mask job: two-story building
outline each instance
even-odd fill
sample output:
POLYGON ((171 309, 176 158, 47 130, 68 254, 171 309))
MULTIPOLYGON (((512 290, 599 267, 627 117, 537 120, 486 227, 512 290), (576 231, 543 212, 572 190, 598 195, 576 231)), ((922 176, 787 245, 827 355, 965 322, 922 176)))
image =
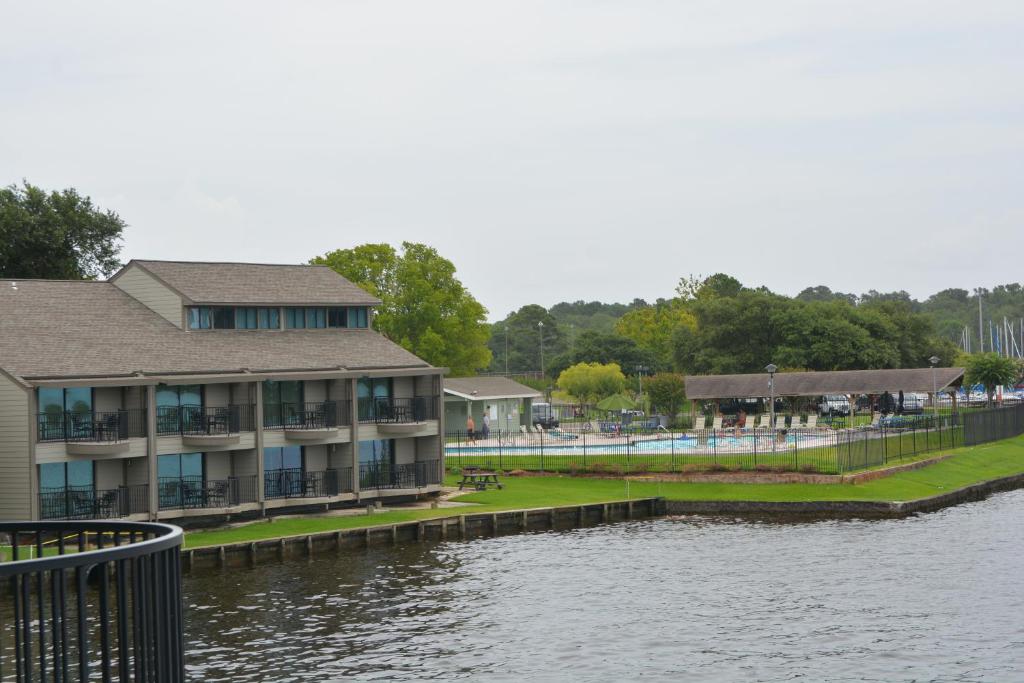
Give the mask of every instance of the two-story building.
POLYGON ((328 268, 319 266, 149 261, 134 260, 107 281, 0 280, 0 520, 129 517, 155 520, 270 513, 276 510, 350 505, 376 499, 414 496, 439 491, 443 472, 442 368, 433 367, 370 329, 377 299, 328 268))

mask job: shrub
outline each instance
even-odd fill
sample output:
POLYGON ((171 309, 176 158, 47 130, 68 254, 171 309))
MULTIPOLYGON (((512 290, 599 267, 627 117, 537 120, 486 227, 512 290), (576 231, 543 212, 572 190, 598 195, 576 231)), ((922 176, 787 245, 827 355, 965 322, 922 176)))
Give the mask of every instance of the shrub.
POLYGON ((724 464, 716 463, 712 463, 707 466, 706 469, 707 472, 723 472, 727 469, 724 464))
POLYGON ((798 471, 805 473, 816 473, 819 471, 817 466, 812 463, 804 463, 799 466, 798 471))
POLYGON ((771 472, 773 467, 766 463, 759 463, 754 466, 754 470, 758 472, 771 472))
POLYGON ((692 473, 702 471, 702 467, 700 465, 691 463, 687 463, 682 466, 682 472, 687 473, 692 473))

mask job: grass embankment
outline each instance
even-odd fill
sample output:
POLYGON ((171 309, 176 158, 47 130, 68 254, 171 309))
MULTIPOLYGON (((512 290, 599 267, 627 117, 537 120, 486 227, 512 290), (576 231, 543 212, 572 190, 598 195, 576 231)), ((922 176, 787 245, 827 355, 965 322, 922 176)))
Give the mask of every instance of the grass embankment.
POLYGON ((192 532, 186 535, 186 548, 252 541, 291 535, 298 535, 451 516, 528 508, 577 505, 658 496, 678 500, 730 500, 783 502, 828 501, 906 501, 924 498, 988 480, 1024 473, 1024 436, 975 447, 958 449, 953 457, 927 467, 856 485, 694 483, 562 477, 503 477, 504 489, 470 493, 458 500, 479 504, 464 508, 398 510, 378 513, 370 516, 304 517, 280 519, 271 523, 259 522, 228 529, 192 532))

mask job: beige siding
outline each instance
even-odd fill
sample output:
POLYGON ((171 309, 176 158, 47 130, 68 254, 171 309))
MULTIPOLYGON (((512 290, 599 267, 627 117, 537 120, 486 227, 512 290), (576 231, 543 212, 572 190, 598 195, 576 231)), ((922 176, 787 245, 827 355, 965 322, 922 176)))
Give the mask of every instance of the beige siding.
POLYGON ((148 483, 148 462, 146 458, 134 458, 127 461, 126 471, 126 481, 127 485, 144 485, 148 483))
POLYGON ((230 453, 232 460, 232 474, 235 476, 244 476, 257 474, 257 460, 255 450, 247 450, 245 451, 235 451, 230 453))
POLYGON ((311 472, 324 471, 327 467, 327 446, 323 445, 315 445, 305 447, 305 467, 306 471, 311 472))
POLYGON ((208 384, 204 386, 204 399, 207 406, 212 407, 224 407, 230 404, 230 386, 227 384, 208 384))
POLYGON ((125 388, 125 408, 146 408, 146 391, 144 386, 130 386, 125 388))
POLYGON ((309 380, 304 382, 303 391, 305 402, 314 402, 326 400, 326 387, 325 380, 309 380))
POLYGON ((425 437, 420 437, 416 439, 416 461, 422 461, 436 460, 440 458, 440 440, 438 436, 427 436, 425 437))
POLYGON ((31 496, 32 488, 29 423, 29 401, 31 394, 4 374, 0 374, 0 520, 26 520, 31 518, 31 496))
POLYGON ((148 307, 178 327, 182 327, 182 311, 183 303, 181 297, 137 266, 132 265, 123 272, 113 283, 128 294, 148 307))
POLYGON ((353 444, 349 443, 333 444, 333 452, 329 453, 328 464, 328 468, 343 468, 352 466, 353 458, 353 444))
POLYGON ((228 452, 212 453, 207 452, 205 456, 206 475, 208 480, 223 480, 231 475, 231 454, 228 452))
POLYGON ((395 464, 402 464, 411 463, 416 461, 416 446, 415 439, 411 438, 400 438, 395 440, 395 464))
POLYGON ((98 412, 112 412, 121 409, 121 400, 122 389, 119 387, 98 387, 94 389, 94 410, 98 412))
POLYGON ((414 396, 415 392, 415 383, 413 377, 397 377, 393 379, 393 396, 396 398, 410 398, 414 396))
POLYGON ((99 460, 94 462, 94 471, 96 487, 99 490, 104 490, 115 489, 123 484, 124 460, 99 460))

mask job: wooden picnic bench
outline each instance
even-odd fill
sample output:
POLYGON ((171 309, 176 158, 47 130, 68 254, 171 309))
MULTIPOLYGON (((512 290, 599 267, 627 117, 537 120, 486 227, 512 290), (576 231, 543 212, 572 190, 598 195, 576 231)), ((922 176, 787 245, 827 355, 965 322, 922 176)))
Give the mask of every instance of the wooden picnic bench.
POLYGON ((462 479, 459 484, 459 490, 463 490, 464 486, 469 485, 476 490, 481 491, 486 490, 488 486, 493 486, 499 489, 504 488, 499 481, 497 472, 493 471, 483 470, 479 468, 468 467, 462 469, 462 479))

